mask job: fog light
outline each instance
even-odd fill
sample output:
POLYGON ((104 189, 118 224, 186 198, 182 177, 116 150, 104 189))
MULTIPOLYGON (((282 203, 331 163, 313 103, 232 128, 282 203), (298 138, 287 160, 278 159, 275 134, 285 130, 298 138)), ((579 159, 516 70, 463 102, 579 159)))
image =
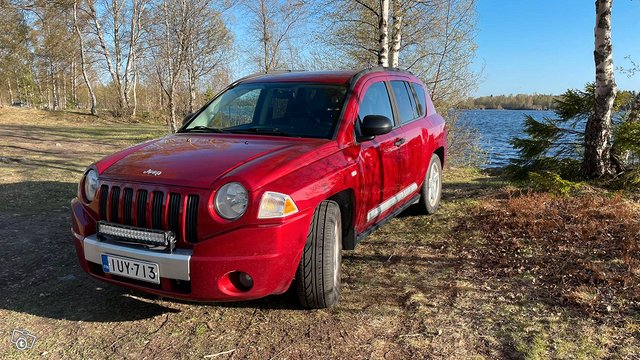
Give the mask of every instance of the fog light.
POLYGON ((238 277, 238 281, 242 288, 245 288, 241 290, 248 290, 252 288, 253 286, 253 281, 252 277, 248 274, 243 272, 239 272, 238 277))
POLYGON ((231 271, 226 274, 218 279, 217 284, 218 288, 224 293, 228 295, 235 296, 248 292, 252 289, 254 285, 254 281, 252 277, 248 274, 244 272, 240 271, 231 271))

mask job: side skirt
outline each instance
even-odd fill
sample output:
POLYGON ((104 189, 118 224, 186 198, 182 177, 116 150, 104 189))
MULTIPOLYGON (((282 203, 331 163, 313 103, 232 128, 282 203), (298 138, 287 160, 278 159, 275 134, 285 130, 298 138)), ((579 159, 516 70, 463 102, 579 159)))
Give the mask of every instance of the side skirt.
MULTIPOLYGON (((393 211, 376 223, 366 230, 356 236, 354 247, 361 241, 373 232, 401 213, 409 207, 417 203, 421 197, 419 193, 413 196, 410 200, 403 205, 397 209, 393 211)), ((348 250, 353 250, 352 248, 348 250)))

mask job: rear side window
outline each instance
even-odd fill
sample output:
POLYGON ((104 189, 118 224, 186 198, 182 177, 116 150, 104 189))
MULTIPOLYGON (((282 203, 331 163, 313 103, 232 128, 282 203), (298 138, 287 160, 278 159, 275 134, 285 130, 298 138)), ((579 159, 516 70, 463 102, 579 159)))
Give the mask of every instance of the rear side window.
POLYGON ((421 84, 413 83, 411 84, 415 92, 415 93, 417 100, 418 108, 420 116, 421 117, 426 115, 426 96, 425 91, 421 84))
POLYGON ((370 86, 367 90, 361 102, 360 103, 358 116, 360 120, 364 119, 367 115, 381 115, 393 120, 393 114, 388 91, 384 82, 377 82, 370 86))
POLYGON ((398 112, 400 119, 400 123, 403 124, 407 123, 417 118, 418 118, 417 108, 415 103, 415 99, 411 91, 408 86, 408 83, 404 81, 391 81, 392 88, 395 95, 396 101, 398 108, 398 112))

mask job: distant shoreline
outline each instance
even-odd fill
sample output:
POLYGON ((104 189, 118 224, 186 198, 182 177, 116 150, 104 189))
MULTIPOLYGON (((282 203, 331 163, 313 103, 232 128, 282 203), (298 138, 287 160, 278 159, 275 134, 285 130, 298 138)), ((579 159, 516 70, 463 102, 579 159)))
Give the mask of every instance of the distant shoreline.
POLYGON ((507 108, 501 108, 503 107, 497 108, 496 108, 474 107, 470 108, 462 107, 461 108, 457 108, 457 110, 517 110, 521 111, 525 110, 534 111, 551 111, 556 110, 553 108, 531 108, 527 107, 507 108))

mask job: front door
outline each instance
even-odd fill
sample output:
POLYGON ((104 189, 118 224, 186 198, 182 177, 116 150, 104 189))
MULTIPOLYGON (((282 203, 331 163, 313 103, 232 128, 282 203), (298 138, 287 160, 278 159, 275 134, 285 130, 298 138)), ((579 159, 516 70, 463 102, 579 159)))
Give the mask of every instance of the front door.
MULTIPOLYGON (((391 132, 383 135, 377 136, 372 141, 366 141, 361 144, 360 160, 362 167, 363 179, 361 193, 366 209, 365 224, 376 222, 387 214, 389 210, 396 204, 395 199, 400 190, 402 176, 399 165, 401 160, 397 142, 400 130, 395 126, 391 132)), ((383 115, 394 121, 390 98, 390 93, 385 81, 373 79, 365 85, 363 90, 364 94, 360 101, 358 115, 358 125, 366 115, 383 115)))

